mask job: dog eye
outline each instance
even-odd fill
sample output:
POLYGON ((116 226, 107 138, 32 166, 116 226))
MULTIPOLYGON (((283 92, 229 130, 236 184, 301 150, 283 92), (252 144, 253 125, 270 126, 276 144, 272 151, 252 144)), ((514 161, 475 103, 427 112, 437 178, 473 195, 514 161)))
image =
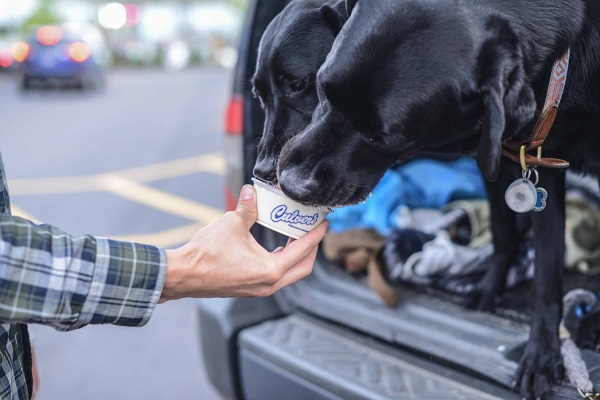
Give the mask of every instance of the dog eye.
POLYGON ((308 85, 310 80, 310 75, 299 81, 290 81, 288 84, 290 89, 292 93, 297 93, 302 91, 307 88, 308 85))

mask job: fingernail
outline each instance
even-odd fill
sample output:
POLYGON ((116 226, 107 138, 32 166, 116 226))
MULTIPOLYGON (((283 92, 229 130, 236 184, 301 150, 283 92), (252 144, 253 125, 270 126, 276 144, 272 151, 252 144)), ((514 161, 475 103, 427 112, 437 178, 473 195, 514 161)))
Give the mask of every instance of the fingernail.
POLYGON ((254 195, 254 188, 250 185, 247 184, 242 187, 240 195, 240 200, 249 200, 253 199, 254 195))

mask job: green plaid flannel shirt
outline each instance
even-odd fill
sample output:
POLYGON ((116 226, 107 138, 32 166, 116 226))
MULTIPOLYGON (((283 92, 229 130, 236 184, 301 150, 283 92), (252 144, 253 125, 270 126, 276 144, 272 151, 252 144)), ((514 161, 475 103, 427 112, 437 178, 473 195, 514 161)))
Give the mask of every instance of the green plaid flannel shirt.
POLYGON ((27 377, 30 370, 29 343, 25 324, 36 323, 52 326, 58 330, 65 331, 79 328, 89 324, 110 324, 130 326, 142 326, 148 321, 161 293, 166 273, 166 259, 164 250, 158 247, 91 236, 73 237, 50 225, 38 225, 24 219, 10 215, 10 205, 2 161, 0 156, 0 400, 30 399, 27 377))

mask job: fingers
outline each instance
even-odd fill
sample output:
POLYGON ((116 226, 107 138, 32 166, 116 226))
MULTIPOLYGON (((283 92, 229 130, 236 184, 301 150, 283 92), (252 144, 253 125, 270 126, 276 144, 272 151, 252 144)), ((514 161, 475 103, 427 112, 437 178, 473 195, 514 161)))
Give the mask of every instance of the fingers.
POLYGON ((285 248, 280 246, 278 247, 272 251, 273 254, 281 252, 281 251, 285 248))
POLYGON ((272 287, 274 292, 284 287, 292 284, 308 276, 312 271, 318 248, 318 244, 323 238, 327 230, 328 225, 328 221, 326 221, 300 239, 289 238, 285 247, 278 247, 271 253, 277 257, 276 264, 280 269, 281 277, 272 287))
POLYGON ((295 283, 303 279, 308 276, 312 272, 314 264, 318 249, 317 247, 314 247, 308 254, 305 258, 300 261, 290 268, 272 288, 273 293, 285 287, 295 283))
POLYGON ((248 230, 252 227, 258 218, 258 214, 256 200, 256 195, 254 187, 251 185, 244 185, 241 189, 237 207, 235 212, 242 216, 243 221, 245 226, 248 230))
POLYGON ((308 256, 315 249, 326 234, 329 222, 328 221, 324 221, 312 231, 301 238, 297 240, 289 239, 286 247, 281 251, 274 254, 277 258, 276 259, 278 265, 286 270, 290 268, 308 256))

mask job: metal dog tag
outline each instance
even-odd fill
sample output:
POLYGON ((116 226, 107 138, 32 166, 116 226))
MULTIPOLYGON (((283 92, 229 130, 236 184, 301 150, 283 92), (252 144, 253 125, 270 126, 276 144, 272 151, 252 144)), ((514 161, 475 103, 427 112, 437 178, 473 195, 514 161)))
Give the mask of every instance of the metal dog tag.
MULTIPOLYGON (((510 209, 519 213, 524 213, 533 210, 538 202, 538 192, 534 184, 526 178, 522 178, 515 181, 509 186, 505 193, 505 200, 510 209)), ((545 208, 545 198, 543 204, 545 208)))
POLYGON ((538 212, 543 210, 546 206, 546 202, 548 195, 547 191, 543 188, 536 188, 537 195, 536 202, 535 207, 534 205, 533 211, 534 211, 538 212))

